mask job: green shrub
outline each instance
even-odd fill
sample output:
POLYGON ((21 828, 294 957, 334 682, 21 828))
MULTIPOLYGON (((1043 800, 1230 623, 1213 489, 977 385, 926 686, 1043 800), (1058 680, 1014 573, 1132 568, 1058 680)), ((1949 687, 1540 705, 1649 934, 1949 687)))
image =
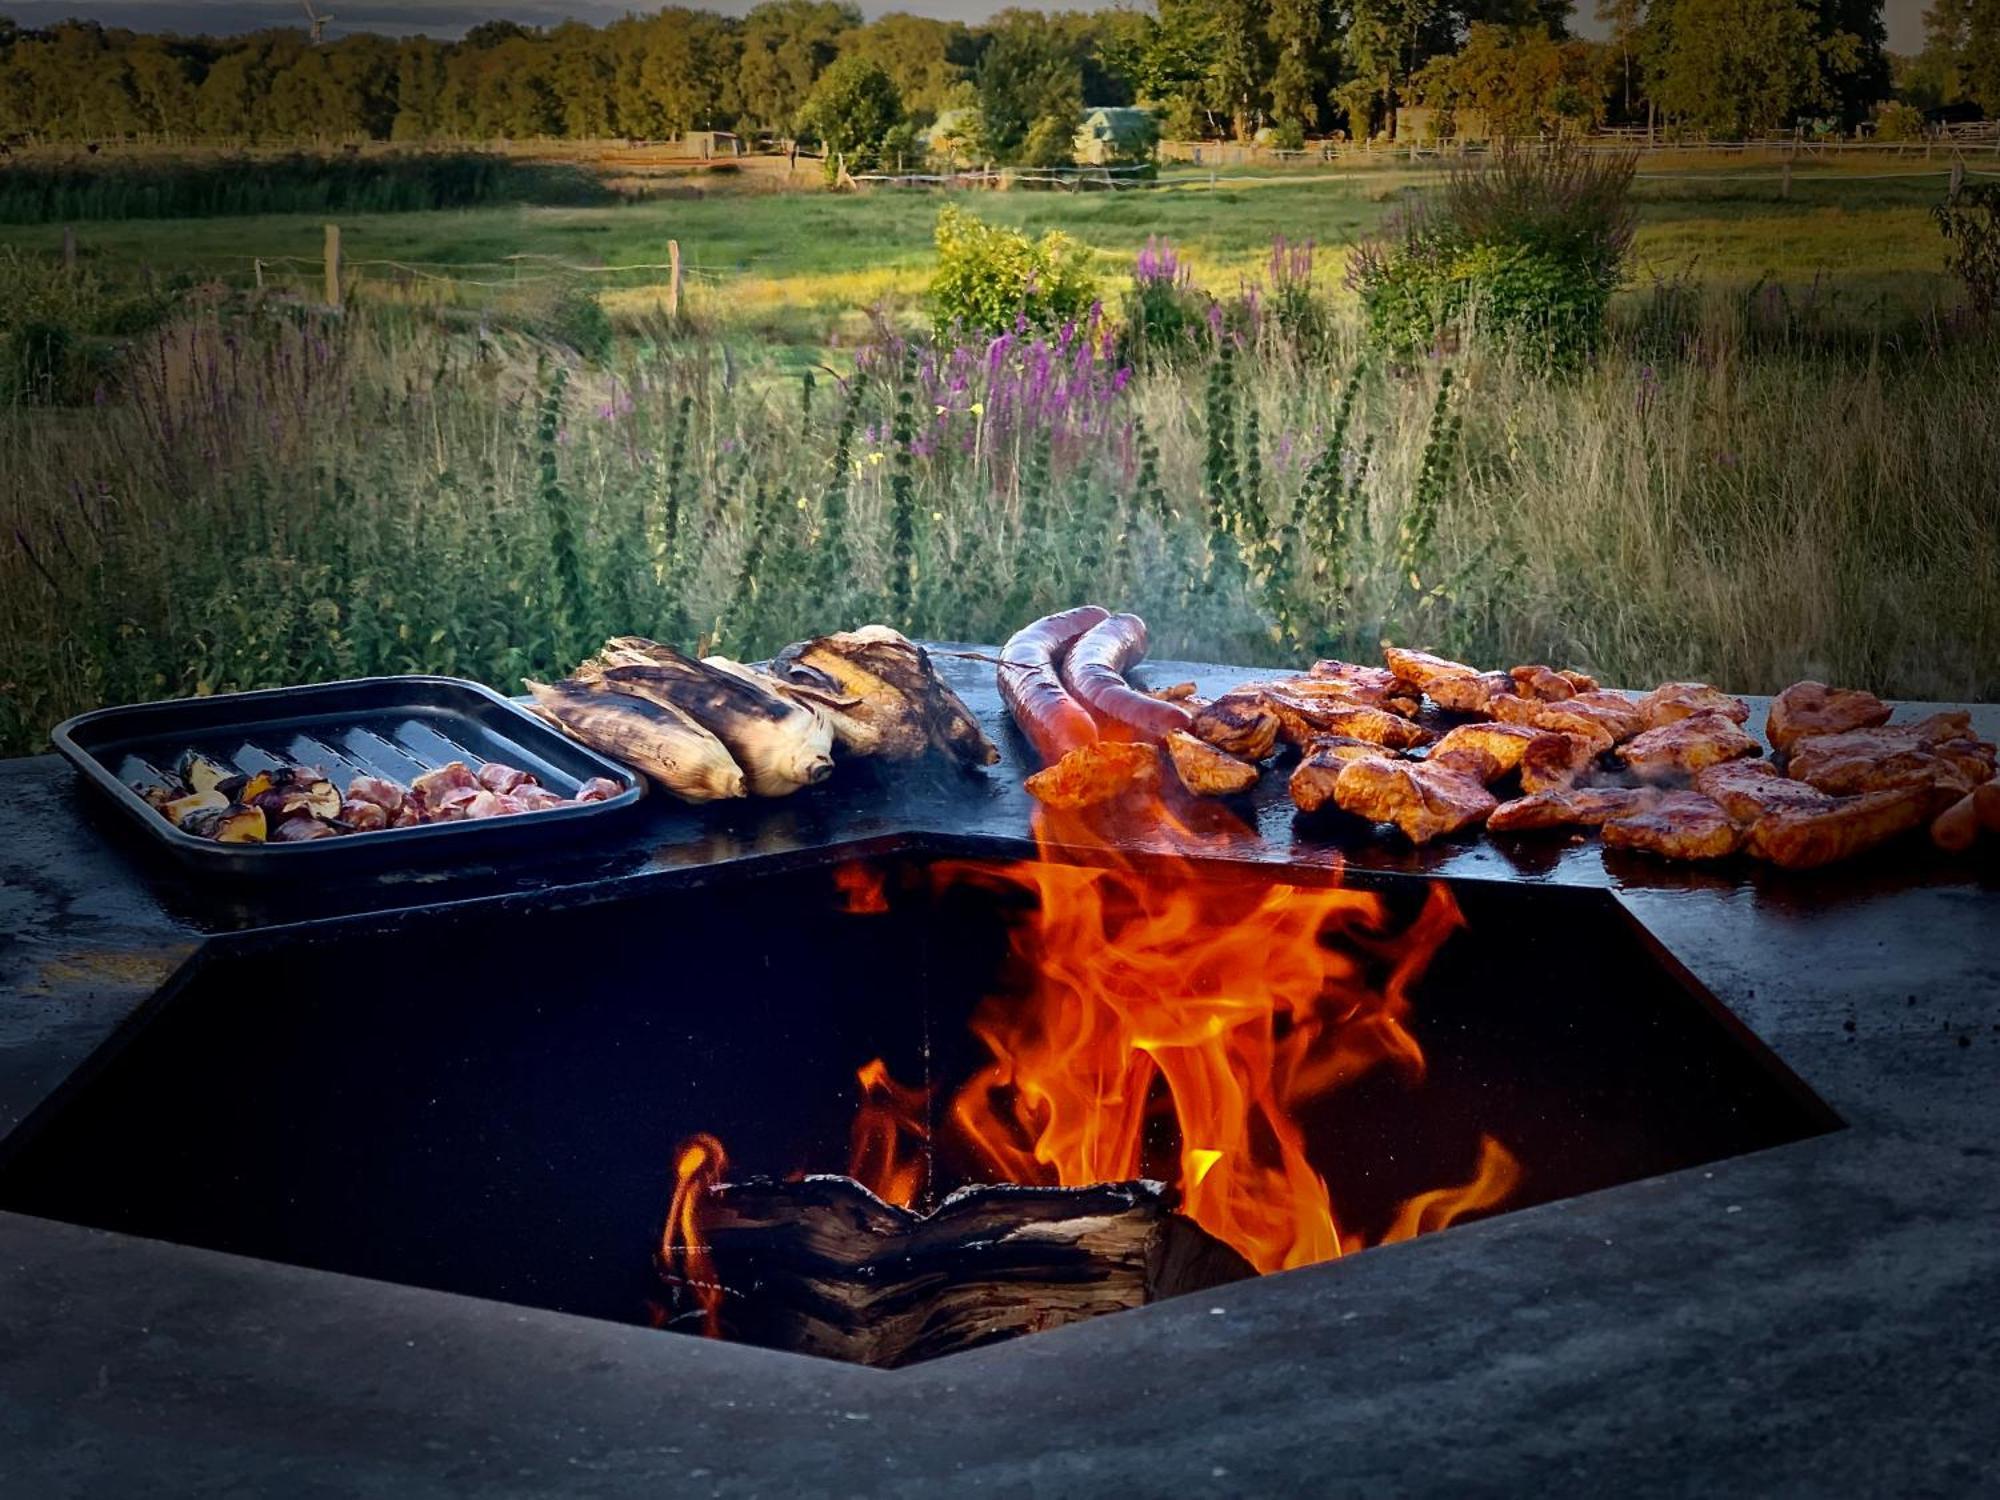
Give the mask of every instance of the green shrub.
POLYGON ((1875 117, 1875 139, 1886 142, 1912 141, 1922 139, 1925 133, 1926 123, 1922 112, 1911 105, 1900 101, 1887 101, 1878 106, 1875 117))
POLYGON ((566 282, 556 292, 546 312, 536 321, 540 332, 552 341, 564 345, 591 361, 602 362, 611 352, 614 333, 610 319, 596 296, 587 288, 566 282))
POLYGON ((938 328, 960 327, 998 333, 1015 328, 1020 319, 1032 327, 1052 329, 1087 316, 1099 293, 1088 247, 1056 230, 1036 241, 1017 231, 989 224, 950 206, 940 212, 936 230, 938 263, 929 291, 938 328))
POLYGON ((1933 207, 1932 214, 1947 242, 1946 269, 1959 278, 1966 287, 1974 314, 1983 322, 1989 320, 2000 305, 2000 183, 1981 183, 1963 187, 1956 195, 1933 207))
POLYGON ((1622 277, 1635 222, 1629 192, 1636 160, 1629 156, 1594 157, 1559 144, 1544 152, 1502 150, 1491 162, 1454 172, 1438 205, 1419 207, 1395 221, 1389 240, 1363 246, 1350 267, 1350 283, 1359 294, 1372 343, 1401 358, 1412 357, 1473 332, 1503 346, 1517 347, 1559 368, 1572 368, 1594 354, 1602 340, 1610 299, 1622 277))
POLYGON ((1305 126, 1296 119, 1281 122, 1273 129, 1271 143, 1274 148, 1285 151, 1302 151, 1306 142, 1305 126))

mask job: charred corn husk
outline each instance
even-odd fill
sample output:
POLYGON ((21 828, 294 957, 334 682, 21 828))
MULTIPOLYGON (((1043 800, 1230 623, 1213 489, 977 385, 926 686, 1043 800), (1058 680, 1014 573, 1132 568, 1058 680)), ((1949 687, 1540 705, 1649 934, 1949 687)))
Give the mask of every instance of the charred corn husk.
POLYGON ((760 796, 782 796, 825 779, 832 772, 832 728, 817 709, 781 694, 772 683, 739 664, 697 661, 670 647, 633 638, 619 638, 607 644, 606 650, 579 670, 579 679, 635 698, 682 712, 714 734, 741 766, 751 791, 760 796))
POLYGON ((787 646, 772 662, 771 674, 789 695, 818 705, 844 748, 856 754, 908 760, 935 749, 967 765, 994 764, 1000 756, 967 706, 945 685, 924 649, 888 626, 872 625, 850 632, 836 633, 787 646))
POLYGON ((571 680, 554 685, 526 682, 543 716, 577 740, 641 771, 672 793, 688 801, 701 802, 746 795, 745 775, 722 741, 685 712, 672 705, 607 690, 590 681, 571 680))

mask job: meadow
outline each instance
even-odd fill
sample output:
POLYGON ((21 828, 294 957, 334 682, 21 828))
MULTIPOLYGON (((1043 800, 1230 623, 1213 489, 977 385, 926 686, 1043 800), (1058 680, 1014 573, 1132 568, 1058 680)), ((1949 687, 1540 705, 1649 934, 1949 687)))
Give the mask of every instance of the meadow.
MULTIPOLYGON (((1350 182, 1280 174, 1212 187, 1192 173, 1148 194, 975 194, 980 215, 1035 231, 1058 226, 1100 249, 1104 322, 1070 332, 932 341, 921 315, 936 197, 715 193, 592 208, 520 206, 341 217, 351 258, 470 269, 455 282, 369 269, 337 317, 292 294, 275 267, 263 296, 247 290, 245 257, 295 255, 306 286, 321 234, 316 217, 276 215, 88 224, 76 275, 107 301, 166 280, 176 286, 90 395, 0 413, 0 750, 34 749, 60 716, 96 704, 383 671, 451 671, 504 686, 561 669, 609 632, 636 630, 750 657, 812 632, 881 618, 932 637, 993 641, 1034 613, 1091 596, 1145 613, 1162 653, 1282 664, 1404 640, 1492 662, 1555 660, 1631 684, 1692 675, 1754 693, 1812 674, 1908 697, 1992 698, 2000 678, 2000 357, 1958 311, 1927 213, 1939 179, 1771 184, 1643 182, 1635 269, 1600 357, 1568 376, 1474 345, 1401 367, 1366 351, 1340 271, 1346 249, 1423 182, 1384 171, 1350 182), (1127 364, 1116 325, 1135 254, 1151 235, 1173 242, 1241 331, 1186 360, 1127 364), (1269 314, 1266 263, 1275 236, 1317 239, 1312 338, 1269 314), (657 262, 673 236, 692 267, 687 317, 663 317, 657 272, 605 278, 552 267, 657 262)), ((51 279, 59 226, 6 230, 18 277, 51 279)))

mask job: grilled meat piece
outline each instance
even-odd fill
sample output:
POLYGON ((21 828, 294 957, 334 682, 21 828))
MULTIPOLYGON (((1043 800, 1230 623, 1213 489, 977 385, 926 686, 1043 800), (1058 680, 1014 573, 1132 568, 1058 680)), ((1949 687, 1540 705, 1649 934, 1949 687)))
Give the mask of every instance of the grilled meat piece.
POLYGON ((1744 842, 1745 832, 1716 802, 1693 791, 1666 792, 1646 808, 1611 819, 1602 825, 1602 836, 1606 847, 1645 852, 1673 860, 1692 861, 1722 859, 1736 852, 1744 842))
POLYGON ((1362 757, 1348 762, 1334 785, 1334 802, 1343 810, 1372 821, 1392 823, 1418 846, 1487 820, 1498 802, 1479 782, 1452 769, 1423 762, 1362 757))
POLYGON ((1739 725, 1747 724, 1750 710, 1746 703, 1704 683, 1683 682, 1663 684, 1641 699, 1638 706, 1650 729, 1704 713, 1720 713, 1739 725))
POLYGON ((1634 704, 1619 694, 1598 690, 1579 693, 1565 701, 1550 703, 1505 694, 1492 700, 1491 715, 1502 722, 1523 723, 1546 730, 1577 734, 1596 742, 1601 752, 1644 731, 1646 722, 1634 704))
POLYGON ((1441 708, 1451 712, 1486 715, 1494 698, 1513 693, 1513 679, 1505 672, 1483 672, 1471 666, 1424 652, 1385 646, 1384 659, 1394 676, 1415 686, 1441 708))
POLYGON ((572 682, 552 686, 529 682, 539 713, 572 737, 644 773, 684 800, 699 802, 747 795, 744 774, 721 741, 688 714, 672 706, 572 682))
POLYGON ((1942 794, 1961 795, 1994 777, 1995 746, 1974 738, 1966 711, 1939 713, 1907 725, 1891 725, 1816 736, 1797 742, 1787 764, 1788 774, 1833 795, 1855 795, 1918 783, 1933 786, 1942 794))
POLYGON ((1310 742, 1288 782, 1289 795, 1302 812, 1316 812, 1332 800, 1339 775, 1346 765, 1357 759, 1393 760, 1398 758, 1395 753, 1375 743, 1341 735, 1319 736, 1310 742))
POLYGON ((1791 870, 1810 869, 1852 857, 1927 824, 1933 812, 1932 789, 1923 783, 1852 797, 1830 798, 1828 805, 1817 809, 1804 807, 1772 810, 1759 817, 1749 830, 1748 849, 1753 856, 1791 870))
POLYGON ((444 766, 422 774, 413 781, 409 794, 420 814, 427 817, 436 815, 451 794, 457 792, 477 792, 480 788, 477 779, 464 762, 455 760, 444 766))
POLYGON ((1831 688, 1820 682, 1807 680, 1788 687, 1772 701, 1767 721, 1766 737, 1774 749, 1786 753, 1803 739, 1884 725, 1892 714, 1892 707, 1867 691, 1831 688))
POLYGON ((594 777, 583 783, 574 795, 573 801, 584 803, 607 801, 621 794, 623 789, 615 781, 601 777, 594 777))
POLYGON ((1544 665, 1524 665, 1510 669, 1511 692, 1517 696, 1551 702, 1564 701, 1580 693, 1598 690, 1599 685, 1596 679, 1572 670, 1555 671, 1544 665))
POLYGON ((1487 821, 1488 831, 1521 833, 1585 827, 1599 827, 1611 819, 1641 812, 1655 804, 1664 794, 1656 788, 1560 788, 1537 792, 1500 805, 1487 821))
POLYGON ((405 806, 409 799, 406 790, 394 781, 362 773, 351 779, 347 792, 347 801, 372 803, 383 809, 391 818, 405 806))
POLYGON ((1461 725, 1450 730, 1431 749, 1429 758, 1434 761, 1464 749, 1478 749, 1499 763, 1499 776, 1519 769, 1530 745, 1546 733, 1531 726, 1488 721, 1461 725))
POLYGON ((530 786, 538 784, 533 774, 499 762, 485 762, 474 775, 482 787, 495 793, 508 794, 525 785, 530 786))
POLYGON ((1708 712, 1674 720, 1643 732, 1617 748, 1616 755, 1635 775, 1650 782, 1684 780, 1707 767, 1759 754, 1761 747, 1733 720, 1718 712, 1708 712))
POLYGON ((1186 732, 1175 731, 1168 734, 1164 742, 1175 771, 1188 791, 1198 796, 1228 796, 1245 792, 1256 783, 1260 774, 1256 765, 1233 756, 1186 732))
POLYGON ((358 832, 375 831, 389 827, 390 811, 378 802, 360 800, 350 796, 342 805, 338 821, 351 831, 358 832))
POLYGON ((1694 776, 1694 789, 1718 803, 1736 822, 1749 824, 1768 813, 1783 811, 1813 811, 1831 806, 1834 799, 1810 785, 1782 775, 1771 761, 1762 759, 1742 759, 1720 763, 1702 770, 1694 776))
POLYGON ((277 843, 307 842, 337 836, 337 830, 326 823, 309 816, 290 817, 268 830, 267 841, 277 843))
POLYGON ((1191 728, 1194 735, 1219 749, 1249 761, 1259 761, 1269 756, 1275 748, 1281 725, 1278 714, 1254 693, 1230 692, 1196 712, 1191 728))
POLYGON ((1076 811, 1104 805, 1137 791, 1150 790, 1159 784, 1159 756, 1157 747, 1147 744, 1101 740, 1072 749, 1056 763, 1026 778, 1025 789, 1050 809, 1076 811))
POLYGON ((1367 740, 1394 749, 1411 749, 1435 739, 1433 733, 1394 713, 1330 693, 1300 690, 1289 682, 1251 684, 1236 692, 1255 690, 1259 700, 1279 718, 1279 738, 1301 747, 1320 735, 1337 734, 1367 740))
POLYGON ((1572 787, 1594 767, 1604 746, 1599 738, 1560 731, 1540 730, 1524 749, 1520 766, 1522 791, 1531 794, 1548 790, 1572 787))
POLYGON ((830 721, 839 744, 854 754, 910 760, 933 748, 966 765, 991 765, 999 759, 998 749, 981 729, 972 711, 943 681, 926 651, 890 626, 870 625, 854 631, 828 635, 787 646, 772 662, 771 674, 795 695, 808 695, 830 721))
POLYGON ((1418 709, 1419 690, 1389 669, 1330 659, 1321 659, 1313 663, 1308 672, 1309 678, 1338 684, 1353 701, 1408 716, 1413 715, 1418 709))

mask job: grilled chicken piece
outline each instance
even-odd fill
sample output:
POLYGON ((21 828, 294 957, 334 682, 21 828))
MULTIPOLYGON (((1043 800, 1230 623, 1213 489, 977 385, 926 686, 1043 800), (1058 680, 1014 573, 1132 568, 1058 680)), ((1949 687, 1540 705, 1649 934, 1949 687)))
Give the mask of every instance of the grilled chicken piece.
POLYGON ((1198 796, 1230 796, 1246 791, 1256 783, 1260 774, 1257 766, 1229 754, 1186 732, 1172 731, 1166 736, 1165 744, 1176 773, 1187 790, 1198 796))
POLYGON ((1599 691, 1579 694, 1555 704, 1506 695, 1496 698, 1491 705, 1493 717, 1503 722, 1522 723, 1546 730, 1580 735, 1594 743, 1599 754, 1645 730, 1645 721, 1633 704, 1616 694, 1599 691))
POLYGON ((408 802, 408 793, 399 784, 385 778, 362 774, 351 779, 347 792, 347 801, 372 803, 382 808, 392 819, 408 802))
POLYGON ((688 714, 671 706, 571 682, 552 686, 529 682, 539 713, 574 738, 638 770, 681 798, 694 802, 746 796, 745 776, 722 742, 688 714))
POLYGON ((1485 821, 1499 803, 1479 782, 1450 768, 1422 762, 1365 757, 1348 762, 1334 785, 1334 802, 1343 810, 1372 821, 1392 823, 1418 846, 1485 821))
POLYGON ((788 646, 772 661, 771 674, 790 692, 816 704, 829 719, 840 745, 855 754, 910 760, 933 748, 968 766, 995 764, 1000 754, 965 703, 943 682, 927 652, 895 629, 872 624, 855 631, 828 635, 788 646))
POLYGON ((1530 745, 1546 733, 1528 725, 1493 722, 1463 724, 1450 730, 1432 748, 1429 758, 1434 761, 1464 749, 1474 749, 1484 752, 1498 762, 1500 776, 1519 769, 1530 745))
POLYGON ((1394 676, 1415 686, 1441 708, 1456 713, 1487 715, 1493 698, 1513 693, 1513 680, 1506 672, 1482 672, 1471 666, 1424 652, 1385 646, 1384 660, 1394 676))
POLYGON ((1049 808, 1070 811, 1082 810, 1113 802, 1133 792, 1158 786, 1159 760, 1157 749, 1153 745, 1112 741, 1098 741, 1073 749, 1054 765, 1045 768, 1025 779, 1025 789, 1049 808))
POLYGON ((1684 682, 1663 684, 1641 699, 1638 705, 1650 729, 1706 713, 1720 713, 1738 725, 1747 724, 1750 711, 1746 703, 1704 683, 1684 682))
POLYGON ((1360 759, 1395 760, 1398 755, 1380 745, 1348 736, 1328 735, 1311 740, 1288 783, 1289 793, 1296 806, 1306 813, 1316 812, 1332 800, 1340 773, 1350 762, 1360 759))
POLYGON ((1761 747, 1734 721, 1717 711, 1674 720, 1643 732, 1616 749, 1616 756, 1639 778, 1653 782, 1684 780, 1707 767, 1760 754, 1761 747))
POLYGON ((338 820, 352 831, 360 832, 381 830, 389 826, 390 810, 377 802, 360 800, 350 796, 342 805, 338 820))
POLYGON ((1995 747, 1972 736, 1969 713, 1957 711, 1937 714, 1917 722, 1814 736, 1796 743, 1787 765, 1788 774, 1833 795, 1855 795, 1920 783, 1956 797, 1993 778, 1995 770, 1995 747))
POLYGON ((1308 679, 1291 679, 1249 683, 1230 690, 1200 715, 1192 727, 1197 736, 1247 758, 1259 758, 1223 742, 1205 730, 1203 723, 1226 705, 1252 700, 1277 718, 1277 737, 1300 747, 1322 734, 1342 734, 1379 743, 1394 749, 1412 748, 1434 739, 1431 732, 1392 712, 1360 703, 1342 693, 1336 684, 1308 679))
POLYGON ((1643 809, 1611 819, 1601 826, 1606 847, 1640 851, 1675 860, 1690 861, 1722 859, 1738 851, 1747 833, 1712 799, 1690 791, 1663 793, 1658 800, 1643 809))
POLYGON ((1504 778, 1507 772, 1504 762, 1491 750, 1474 744, 1462 744, 1455 748, 1443 751, 1435 750, 1424 758, 1424 763, 1468 777, 1484 786, 1490 786, 1504 778))
POLYGON ((1664 794, 1656 788, 1559 788, 1537 792, 1500 805, 1490 816, 1486 827, 1493 832, 1534 832, 1583 827, 1599 827, 1611 819, 1632 815, 1653 806, 1664 794))
POLYGON ((1560 731, 1543 730, 1525 747, 1520 766, 1522 790, 1529 794, 1572 787, 1593 769, 1604 746, 1599 738, 1560 731))
POLYGON ((1197 696, 1197 684, 1191 680, 1150 690, 1147 695, 1167 702, 1175 702, 1205 704, 1206 700, 1199 700, 1197 696))
POLYGON ((1419 694, 1414 685, 1400 678, 1390 669, 1329 659, 1314 661, 1308 672, 1310 678, 1340 684, 1354 701, 1409 716, 1417 712, 1419 694))
POLYGON ((1824 807, 1777 809, 1761 815, 1749 829, 1747 847, 1751 855, 1790 870, 1810 869, 1850 858, 1927 824, 1933 814, 1932 788, 1921 783, 1859 796, 1830 798, 1824 807))
POLYGON ((1521 697, 1553 702, 1566 700, 1580 693, 1598 690, 1599 685, 1596 679, 1572 670, 1555 671, 1544 665, 1525 665, 1512 668, 1509 672, 1512 693, 1521 697))
POLYGON ((1694 789, 1718 803, 1736 822, 1749 824, 1768 813, 1783 811, 1814 811, 1832 806, 1834 799, 1808 784, 1783 776, 1772 762, 1762 759, 1742 759, 1711 766, 1694 775, 1694 789))
POLYGON ((1803 739, 1884 725, 1891 716, 1892 707, 1867 691, 1831 688, 1820 682, 1807 680, 1788 687, 1773 700, 1768 715, 1766 737, 1774 749, 1786 753, 1803 739))
POLYGON ((1275 748, 1281 725, 1278 714, 1253 692, 1231 691, 1196 712, 1190 732, 1214 747, 1248 761, 1259 761, 1269 756, 1275 748))
POLYGON ((1428 653, 1385 645, 1383 653, 1386 666, 1396 679, 1409 683, 1427 695, 1437 683, 1449 680, 1476 678, 1483 675, 1477 668, 1428 653))

